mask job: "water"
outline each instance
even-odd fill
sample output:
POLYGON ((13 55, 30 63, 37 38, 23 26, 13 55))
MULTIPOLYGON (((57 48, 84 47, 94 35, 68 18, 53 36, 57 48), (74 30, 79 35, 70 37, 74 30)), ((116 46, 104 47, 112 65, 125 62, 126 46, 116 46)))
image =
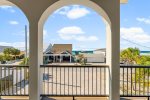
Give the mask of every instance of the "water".
POLYGON ((150 55, 150 51, 140 51, 140 54, 143 55, 150 55))

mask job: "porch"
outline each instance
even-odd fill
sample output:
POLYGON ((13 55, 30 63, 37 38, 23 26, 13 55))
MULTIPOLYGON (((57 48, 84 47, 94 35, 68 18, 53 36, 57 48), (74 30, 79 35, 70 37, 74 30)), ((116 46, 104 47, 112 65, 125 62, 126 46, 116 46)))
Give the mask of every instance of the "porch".
MULTIPOLYGON (((104 65, 98 66, 94 66, 64 65, 41 65, 40 70, 42 78, 43 81, 40 83, 42 88, 42 92, 40 95, 42 98, 47 97, 52 98, 58 100, 82 100, 86 99, 101 100, 108 100, 109 98, 109 87, 110 83, 109 79, 110 73, 109 67, 104 65)), ((150 82, 149 80, 150 76, 149 71, 150 73, 150 67, 148 66, 125 66, 121 65, 120 68, 120 94, 121 100, 131 100, 129 99, 136 100, 149 100, 150 94, 150 82)), ((0 96, 5 100, 7 97, 7 100, 10 98, 11 100, 14 98, 17 100, 17 97, 19 100, 22 99, 27 100, 29 95, 29 87, 30 83, 29 78, 30 74, 28 72, 29 67, 27 66, 0 66, 0 72, 1 72, 0 76, 3 77, 14 76, 12 77, 6 78, 1 80, 0 83, 1 84, 0 89, 0 96)))
MULTIPOLYGON (((25 95, 30 97, 30 100, 40 100, 42 95, 43 96, 94 96, 105 97, 109 95, 109 100, 119 100, 120 96, 119 95, 119 76, 120 69, 119 63, 120 41, 120 0, 63 0, 21 0, 23 1, 17 0, 0 0, 0 5, 5 5, 16 6, 22 10, 25 14, 29 22, 29 35, 30 41, 29 46, 30 44, 29 56, 30 60, 29 65, 31 67, 26 66, 27 70, 24 70, 24 67, 20 66, 2 66, 1 69, 4 74, 4 76, 8 75, 7 73, 11 74, 16 76, 15 85, 12 81, 8 81, 8 88, 6 89, 7 84, 5 84, 0 96, 12 96, 10 95, 19 96, 23 96, 25 95), (78 4, 86 6, 91 8, 95 10, 99 14, 103 17, 104 22, 106 26, 106 37, 107 35, 106 44, 107 49, 106 51, 107 55, 106 60, 106 65, 102 66, 70 66, 72 67, 64 66, 43 66, 43 26, 45 22, 49 15, 59 8, 66 5, 71 5, 73 4, 78 4), (80 74, 83 70, 84 75, 80 74), (25 74, 29 74, 27 78, 25 74), (43 82, 43 77, 46 79, 43 82), (29 85, 24 83, 29 82, 29 85), (48 81, 47 78, 51 77, 48 81), (83 81, 86 84, 82 84, 83 81), (73 82, 68 81, 66 80, 70 80, 73 82), (52 79, 55 78, 55 81, 52 79), (81 75, 80 77, 77 76, 81 75), (26 88, 21 87, 28 87, 26 88), (69 75, 72 74, 72 76, 69 75), (53 72, 50 71, 55 71, 53 72)), ((125 0, 121 0, 124 3, 125 0)), ((8 80, 12 80, 9 77, 8 80)))

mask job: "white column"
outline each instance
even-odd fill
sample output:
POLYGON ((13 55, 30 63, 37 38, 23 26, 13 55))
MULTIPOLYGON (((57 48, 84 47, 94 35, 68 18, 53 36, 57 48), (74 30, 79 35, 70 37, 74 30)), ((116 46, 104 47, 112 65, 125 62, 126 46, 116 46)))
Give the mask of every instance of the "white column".
POLYGON ((53 64, 55 61, 55 55, 53 55, 53 64))
MULTIPOLYGON (((110 68, 111 60, 111 48, 110 50, 111 46, 111 34, 110 36, 111 32, 110 29, 111 31, 109 24, 103 19, 106 25, 106 56, 105 54, 106 58, 106 64, 109 65, 110 68)), ((106 86, 106 92, 107 94, 111 94, 110 88, 111 84, 110 86, 111 83, 110 78, 110 72, 109 72, 105 75, 107 75, 106 80, 107 81, 106 84, 107 88, 106 86)))
POLYGON ((106 64, 109 65, 110 71, 110 76, 109 83, 110 81, 109 93, 110 95, 109 100, 120 100, 120 56, 119 58, 120 54, 120 33, 119 35, 120 31, 120 27, 117 26, 117 24, 113 24, 111 27, 111 29, 107 24, 106 29, 107 29, 106 31, 107 37, 106 42, 107 40, 106 59, 106 64))
POLYGON ((60 53, 60 62, 61 64, 61 59, 62 55, 60 53))
POLYGON ((70 64, 72 59, 71 56, 70 54, 70 56, 70 64))
MULTIPOLYGON (((111 38, 112 36, 111 43, 112 43, 111 46, 112 44, 111 49, 111 54, 112 52, 111 56, 112 54, 111 59, 110 72, 111 76, 110 74, 111 78, 111 92, 110 96, 111 100, 120 100, 120 27, 118 27, 118 23, 116 21, 112 26, 111 28, 112 34, 111 38)), ((118 18, 117 18, 118 20, 120 19, 118 18)))
POLYGON ((42 29, 38 29, 38 21, 37 21, 33 20, 35 21, 30 21, 30 36, 29 34, 30 38, 30 50, 29 55, 30 53, 29 57, 30 57, 29 67, 30 65, 29 70, 29 76, 30 74, 29 81, 29 99, 32 100, 40 100, 40 96, 42 89, 41 83, 42 79, 42 75, 40 73, 40 65, 43 64, 43 37, 42 32, 43 34, 42 30, 43 31, 42 29))

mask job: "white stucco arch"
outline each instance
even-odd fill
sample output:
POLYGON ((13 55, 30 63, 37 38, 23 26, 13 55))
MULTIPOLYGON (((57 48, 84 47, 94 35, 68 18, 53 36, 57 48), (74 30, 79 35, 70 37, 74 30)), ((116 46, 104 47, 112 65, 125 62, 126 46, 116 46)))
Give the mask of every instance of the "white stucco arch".
MULTIPOLYGON (((57 10, 62 7, 70 5, 80 5, 90 8, 96 12, 101 16, 104 23, 106 27, 106 37, 107 39, 105 40, 109 40, 109 41, 106 41, 106 48, 109 48, 110 42, 110 40, 108 37, 110 37, 111 31, 111 15, 110 18, 108 13, 107 15, 107 12, 100 6, 94 2, 90 0, 58 0, 58 1, 49 6, 43 13, 40 18, 38 24, 40 34, 41 33, 43 33, 43 28, 45 23, 50 15, 52 14, 57 10)), ((43 34, 41 34, 40 37, 43 37, 43 34)), ((110 57, 109 54, 111 53, 107 53, 108 55, 108 57, 110 57)), ((106 62, 110 61, 106 59, 106 62)))
POLYGON ((108 23, 111 27, 111 22, 110 18, 106 12, 105 10, 104 12, 104 9, 92 1, 88 0, 60 0, 51 5, 45 10, 41 16, 40 20, 39 21, 39 25, 42 26, 43 26, 47 19, 48 19, 49 15, 50 15, 55 11, 62 7, 70 5, 76 5, 74 4, 81 5, 88 7, 92 9, 96 12, 101 16, 102 16, 105 21, 104 22, 104 23, 108 23))
MULTIPOLYGON (((113 16, 108 16, 112 14, 107 14, 110 12, 106 12, 101 6, 94 2, 90 0, 60 0, 56 2, 49 6, 43 13, 40 18, 38 23, 40 38, 42 37, 42 40, 39 41, 43 41, 43 34, 40 33, 43 33, 43 28, 45 23, 50 15, 60 8, 65 7, 63 6, 74 5, 80 5, 90 8, 96 12, 101 16, 104 23, 106 27, 106 45, 107 51, 106 64, 108 65, 112 64, 110 63, 111 61, 111 48, 110 50, 111 44, 111 23, 112 25, 111 21, 111 17, 113 16)), ((107 77, 107 86, 109 86, 109 74, 107 77)), ((109 94, 110 87, 107 87, 106 93, 107 92, 109 94)), ((42 43, 43 45, 43 42, 42 43)))
POLYGON ((15 4, 15 2, 14 2, 10 0, 11 1, 7 0, 0 0, 0 6, 12 6, 16 7, 20 10, 21 10, 24 15, 26 18, 29 24, 29 20, 25 12, 24 11, 19 5, 15 4))
POLYGON ((119 61, 120 43, 120 0, 0 0, 0 5, 5 5, 16 6, 20 9, 21 9, 24 14, 28 20, 29 21, 30 43, 29 42, 30 48, 30 59, 29 66, 30 64, 29 71, 30 75, 29 80, 30 81, 29 96, 30 100, 40 100, 41 88, 42 74, 41 76, 40 69, 40 65, 43 64, 42 58, 43 56, 43 33, 43 27, 45 22, 50 14, 51 14, 56 10, 64 6, 76 4, 85 6, 90 8, 94 10, 103 17, 104 21, 106 25, 106 32, 107 38, 106 42, 107 46, 107 64, 109 65, 110 69, 110 92, 109 96, 110 96, 109 100, 119 100, 120 97, 119 92, 119 78, 120 74, 119 71, 120 65, 119 61))

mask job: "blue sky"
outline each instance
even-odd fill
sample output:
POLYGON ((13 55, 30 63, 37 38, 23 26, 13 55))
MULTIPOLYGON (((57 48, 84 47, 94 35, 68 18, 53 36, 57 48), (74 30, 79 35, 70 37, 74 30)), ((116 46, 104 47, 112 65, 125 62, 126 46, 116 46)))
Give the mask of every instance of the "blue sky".
MULTIPOLYGON (((104 48, 106 45, 105 25, 103 22, 102 17, 93 10, 89 8, 83 6, 75 5, 69 5, 71 6, 66 6, 61 8, 56 11, 51 15, 49 17, 44 26, 44 50, 48 45, 50 43, 69 43, 73 44, 73 49, 76 50, 91 50, 99 48, 104 48)), ((150 48, 144 47, 145 46, 149 46, 150 40, 150 16, 149 12, 150 10, 149 3, 150 5, 150 0, 129 0, 128 4, 121 4, 121 30, 121 49, 129 47, 137 47, 141 49, 142 50, 150 50, 150 48), (143 45, 141 46, 138 45, 143 45)), ((1 6, 0 9, 0 35, 1 33, 0 41, 0 45, 4 45, 13 46, 20 49, 24 50, 24 25, 28 25, 28 21, 24 15, 18 8, 5 6, 1 6)))

